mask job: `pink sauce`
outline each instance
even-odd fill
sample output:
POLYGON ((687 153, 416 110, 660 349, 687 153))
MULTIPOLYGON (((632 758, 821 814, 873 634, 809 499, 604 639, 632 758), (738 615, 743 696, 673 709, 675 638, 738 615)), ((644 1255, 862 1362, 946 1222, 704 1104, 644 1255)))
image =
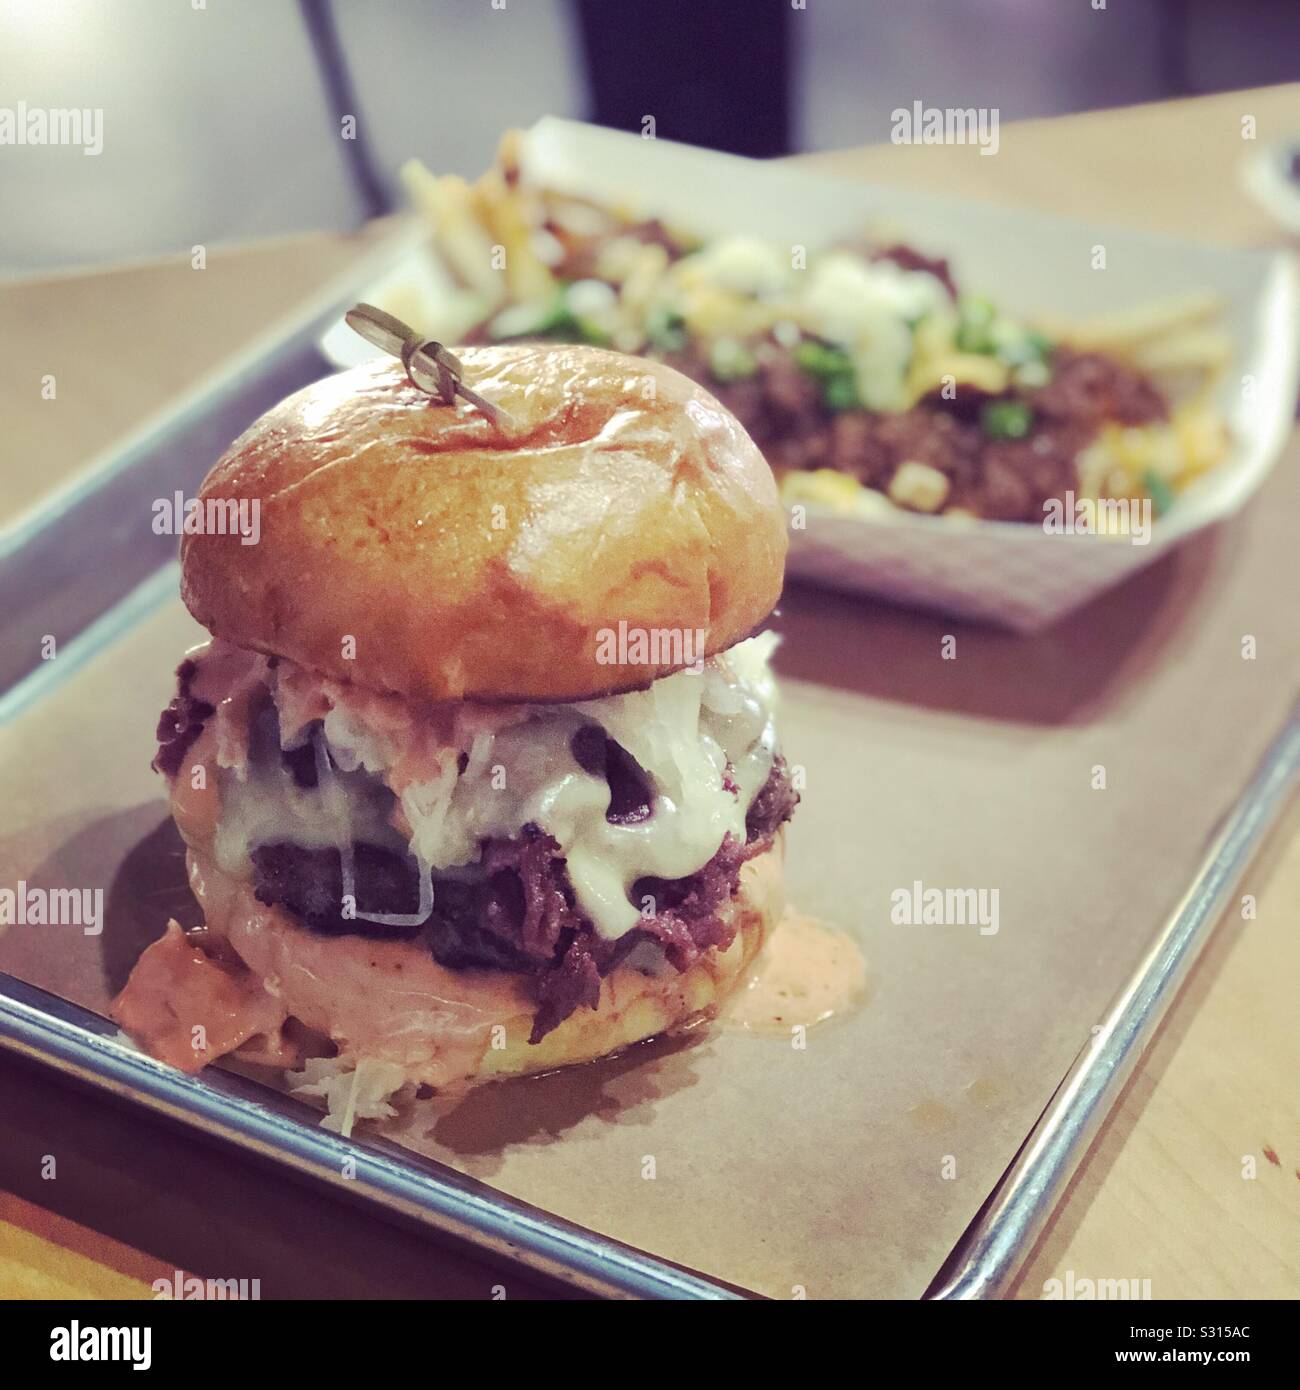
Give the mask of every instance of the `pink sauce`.
POLYGON ((373 941, 359 936, 331 937, 319 935, 295 924, 286 914, 258 903, 249 886, 210 876, 203 855, 191 852, 191 884, 204 910, 210 930, 225 940, 280 1002, 285 1013, 334 1040, 342 1054, 393 1062, 420 1080, 437 1087, 475 1073, 492 1039, 492 1026, 507 1021, 526 1036, 534 1006, 520 978, 503 972, 445 969, 420 945, 398 941, 373 941))
POLYGON ((867 975, 865 959, 855 940, 846 932, 789 909, 769 940, 747 983, 738 989, 721 1014, 724 1025, 760 1035, 789 1037, 794 1027, 810 1027, 844 1013, 865 996, 867 975))
POLYGON ((441 1087, 475 1074, 499 1024, 527 1037, 534 1006, 518 977, 487 971, 447 971, 424 949, 411 943, 316 935, 256 900, 250 886, 207 876, 202 856, 191 852, 191 884, 203 907, 210 935, 233 950, 238 960, 217 960, 172 923, 165 935, 142 954, 113 1009, 113 1017, 148 1053, 189 1073, 239 1048, 244 1059, 281 1064, 290 1057, 279 1034, 290 1016, 335 1042, 341 1055, 395 1063, 414 1080, 441 1087))
POLYGON ((285 1016, 284 1007, 264 989, 260 981, 242 965, 216 961, 187 938, 174 920, 162 938, 152 944, 137 961, 127 985, 114 1003, 111 1016, 147 1053, 190 1074, 262 1034, 277 1036, 285 1016))

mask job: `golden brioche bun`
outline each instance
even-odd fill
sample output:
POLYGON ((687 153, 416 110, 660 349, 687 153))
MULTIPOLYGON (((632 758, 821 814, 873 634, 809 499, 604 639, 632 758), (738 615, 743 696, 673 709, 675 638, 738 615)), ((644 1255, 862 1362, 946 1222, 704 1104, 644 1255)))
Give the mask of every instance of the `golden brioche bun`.
POLYGON ((598 661, 601 629, 704 631, 706 656, 744 639, 767 617, 779 597, 787 541, 772 473, 741 425, 708 392, 668 366, 585 346, 507 345, 458 349, 466 383, 510 413, 510 422, 500 433, 470 405, 443 406, 413 387, 396 361, 372 362, 304 388, 262 417, 229 450, 202 484, 200 499, 256 499, 260 508, 260 542, 244 546, 238 534, 190 534, 182 541, 183 597, 192 614, 214 633, 244 647, 283 656, 330 677, 417 699, 567 700, 638 688, 700 656, 617 665, 598 661))

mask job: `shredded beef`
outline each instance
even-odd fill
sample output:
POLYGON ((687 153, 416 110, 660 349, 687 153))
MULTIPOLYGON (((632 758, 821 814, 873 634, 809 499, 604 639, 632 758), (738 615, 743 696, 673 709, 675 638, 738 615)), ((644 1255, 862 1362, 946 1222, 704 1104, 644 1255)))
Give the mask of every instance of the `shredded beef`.
POLYGON ((722 383, 713 378, 704 351, 694 347, 668 356, 668 363, 706 385, 733 412, 778 472, 827 468, 846 473, 867 487, 885 491, 903 462, 920 462, 945 474, 951 486, 944 508, 958 507, 990 519, 1032 521, 1042 518, 1044 504, 1077 486, 1076 459, 1106 421, 1135 426, 1166 418, 1168 406, 1150 381, 1116 360, 1059 346, 1052 357, 1052 378, 1044 386, 1011 394, 1031 407, 1032 427, 1022 439, 990 438, 980 423, 980 409, 991 397, 969 387, 950 400, 934 395, 905 411, 833 410, 825 404, 818 383, 800 367, 788 350, 769 340, 756 346, 757 371, 743 380, 722 383))
POLYGON ((575 916, 562 855, 556 840, 530 825, 514 838, 487 840, 482 847, 482 878, 475 882, 434 880, 434 908, 429 935, 431 950, 440 963, 455 969, 479 965, 529 971, 549 966, 555 962, 563 935, 575 916))
POLYGON ((788 772, 784 759, 778 756, 772 771, 749 808, 746 819, 747 842, 769 841, 779 827, 791 818, 800 798, 788 772))
MULTIPOLYGON (((747 813, 745 843, 728 835, 715 855, 696 873, 676 881, 645 877, 634 884, 631 899, 643 912, 639 925, 613 942, 600 937, 576 904, 560 845, 532 824, 513 837, 484 840, 475 869, 433 877, 433 911, 410 924, 377 923, 354 912, 419 918, 420 886, 418 866, 403 846, 359 842, 353 845, 353 901, 345 915, 341 856, 335 848, 307 848, 287 842, 264 843, 252 849, 255 894, 261 903, 289 908, 309 929, 327 935, 356 935, 381 939, 423 939, 436 960, 451 969, 484 968, 521 972, 533 978, 537 1006, 530 1041, 536 1043, 578 1008, 597 1005, 601 980, 641 943, 657 942, 672 968, 686 970, 704 950, 729 945, 735 930, 720 911, 736 892, 743 863, 768 849, 800 799, 780 756, 747 813)), ((651 793, 645 772, 625 749, 594 724, 581 729, 572 742, 574 757, 588 773, 605 776, 611 790, 607 819, 616 824, 635 824, 652 815, 651 793)), ((191 694, 196 665, 188 660, 178 668, 178 693, 158 721, 159 750, 153 766, 173 776, 214 708, 191 694)), ((279 753, 298 786, 309 789, 317 784, 313 739, 279 753)), ((739 790, 728 768, 723 784, 735 795, 739 790)))
POLYGON ((825 407, 819 384, 797 364, 788 351, 770 340, 757 345, 755 352, 757 366, 754 375, 727 383, 714 379, 705 350, 696 345, 665 357, 669 365, 702 383, 734 414, 774 468, 809 468, 829 465, 827 432, 831 414, 825 407))
POLYGON ((1061 497, 1075 486, 1075 459, 1094 434, 1094 427, 1086 424, 1046 422, 1021 440, 995 440, 987 442, 982 453, 982 466, 974 477, 955 485, 954 500, 980 516, 996 520, 1029 520, 1042 517, 1045 502, 1061 497))
MULTIPOLYGON (((342 915, 342 872, 336 849, 307 849, 288 843, 263 844, 252 851, 258 900, 290 909, 312 929, 323 933, 406 938, 422 936, 436 960, 451 969, 490 968, 522 972, 534 978, 537 1006, 531 1041, 536 1042, 577 1008, 597 1002, 600 980, 641 942, 656 942, 673 968, 686 970, 704 950, 729 944, 735 930, 719 912, 735 893, 744 862, 769 848, 799 799, 780 758, 749 811, 744 845, 728 836, 713 858, 696 873, 678 880, 643 878, 634 884, 631 899, 644 913, 638 926, 613 942, 602 939, 576 905, 561 849, 554 839, 530 824, 516 837, 486 840, 481 847, 481 873, 433 876, 434 909, 424 923, 403 927, 342 915)), ((415 863, 403 852, 373 845, 354 845, 355 906, 370 913, 415 915, 418 911, 419 885, 415 863)))
POLYGON ((194 661, 187 659, 181 663, 176 672, 178 685, 177 694, 159 717, 156 734, 159 747, 152 764, 156 770, 169 776, 176 776, 189 749, 199 736, 206 720, 214 713, 214 707, 191 694, 191 686, 198 669, 194 661))
POLYGON ((1148 380, 1116 360, 1097 354, 1058 348, 1054 355, 1052 379, 1029 395, 1036 414, 1052 421, 1097 428, 1105 421, 1112 420, 1125 425, 1141 425, 1163 419, 1167 416, 1167 406, 1161 395, 1148 380))
MULTIPOLYGON (((648 344, 643 351, 703 385, 734 414, 777 473, 830 469, 848 474, 866 487, 885 493, 903 463, 920 462, 944 474, 950 485, 941 510, 960 509, 991 520, 1041 522, 1046 504, 1078 487, 1077 458, 1107 421, 1138 426, 1167 418, 1168 405, 1152 382, 1117 359, 1056 344, 1050 355, 1050 379, 1039 387, 1016 385, 994 396, 966 381, 950 400, 937 391, 903 412, 881 412, 828 404, 822 384, 799 364, 789 346, 770 335, 743 345, 754 354, 754 371, 740 378, 715 376, 708 344, 695 340, 671 349, 648 344), (981 410, 992 398, 1023 403, 1032 411, 1030 428, 1023 438, 991 437, 981 425, 981 410)), ((614 234, 663 245, 673 260, 687 251, 656 222, 649 222, 574 238, 553 227, 567 251, 556 271, 563 280, 596 276, 600 252, 614 234)), ((948 262, 901 243, 881 247, 850 240, 841 248, 870 261, 889 261, 906 271, 926 272, 940 282, 954 303, 959 295, 948 262)), ((469 342, 491 342, 487 319, 468 334, 469 342)))
POLYGON ((593 935, 579 937, 575 934, 556 966, 538 977, 536 989, 537 1005, 529 1041, 535 1045, 580 1007, 597 1008, 602 974, 600 962, 601 949, 593 935))

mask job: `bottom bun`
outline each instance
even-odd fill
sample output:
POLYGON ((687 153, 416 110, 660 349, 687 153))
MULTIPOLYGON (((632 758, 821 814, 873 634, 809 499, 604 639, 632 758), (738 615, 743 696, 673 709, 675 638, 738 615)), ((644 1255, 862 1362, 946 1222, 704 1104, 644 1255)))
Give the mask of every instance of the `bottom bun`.
POLYGON ((736 924, 736 934, 728 948, 707 950, 691 967, 680 973, 670 968, 653 977, 625 966, 614 969, 603 981, 597 1009, 579 1008, 535 1045, 526 1043, 532 1015, 507 1027, 505 1047, 487 1052, 481 1072, 484 1077, 520 1075, 596 1059, 660 1034, 669 1033, 703 1017, 710 1017, 745 978, 784 912, 783 862, 779 845, 743 866, 739 893, 719 913, 736 924))
MULTIPOLYGON (((202 851, 190 849, 190 878, 213 937, 224 940, 273 999, 281 1025, 291 1019, 334 1043, 338 1056, 307 1060, 303 1073, 289 1076, 296 1091, 323 1098, 331 1109, 355 1106, 358 1090, 373 1093, 380 1115, 392 1113, 382 1102, 405 1086, 447 1086, 545 1071, 600 1058, 713 1014, 747 975, 784 909, 782 843, 743 866, 738 893, 720 912, 737 927, 730 946, 705 952, 688 970, 647 974, 624 964, 603 979, 597 1008, 580 1007, 535 1045, 528 1042, 535 1008, 524 976, 486 969, 450 970, 438 964, 422 943, 324 935, 308 930, 287 912, 258 903, 249 884, 218 871, 202 851)), ((238 1053, 243 1059, 282 1065, 288 1060, 279 1031, 262 1029, 238 1053)), ((356 1117, 367 1117, 364 1101, 356 1117)))

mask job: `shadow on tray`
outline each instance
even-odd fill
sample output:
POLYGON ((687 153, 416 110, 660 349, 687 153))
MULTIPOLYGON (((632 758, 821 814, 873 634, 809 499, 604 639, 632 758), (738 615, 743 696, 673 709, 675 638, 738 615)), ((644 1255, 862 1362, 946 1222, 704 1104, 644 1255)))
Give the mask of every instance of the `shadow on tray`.
POLYGON ((779 674, 890 702, 1013 723, 1036 725, 1084 724, 1112 711, 1197 618, 1199 608, 1239 542, 1240 529, 1228 524, 1201 533, 1042 633, 1024 635, 976 625, 956 618, 904 609, 873 599, 791 582, 783 596, 774 626, 784 639, 775 659, 779 674), (944 659, 940 646, 947 635, 956 637, 955 659, 944 659))

